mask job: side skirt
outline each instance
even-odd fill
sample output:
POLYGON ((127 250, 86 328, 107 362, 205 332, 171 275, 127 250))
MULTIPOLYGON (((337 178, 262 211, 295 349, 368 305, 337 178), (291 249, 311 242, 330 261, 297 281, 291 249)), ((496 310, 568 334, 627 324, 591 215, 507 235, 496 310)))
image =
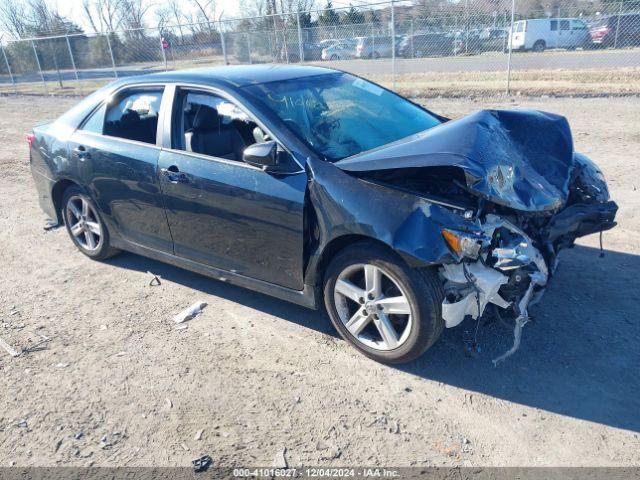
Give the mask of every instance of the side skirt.
POLYGON ((207 276, 211 278, 265 294, 309 308, 318 309, 314 287, 306 284, 302 291, 292 289, 232 272, 220 269, 184 258, 173 255, 118 238, 112 238, 112 245, 119 249, 150 258, 207 276))

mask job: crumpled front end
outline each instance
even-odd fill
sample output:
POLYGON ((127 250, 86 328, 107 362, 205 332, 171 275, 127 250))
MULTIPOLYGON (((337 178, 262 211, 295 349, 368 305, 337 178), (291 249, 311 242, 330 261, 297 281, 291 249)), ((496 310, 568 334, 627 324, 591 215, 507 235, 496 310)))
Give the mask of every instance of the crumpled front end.
POLYGON ((510 350, 495 360, 496 364, 518 350, 522 328, 529 320, 528 307, 540 299, 550 276, 549 268, 541 252, 535 247, 532 239, 522 230, 510 222, 490 213, 481 225, 482 236, 477 241, 482 244, 477 260, 465 259, 459 263, 443 264, 440 273, 444 283, 445 297, 442 306, 442 315, 447 328, 459 325, 467 315, 479 320, 484 314, 489 304, 504 311, 504 315, 512 316, 515 324, 514 345, 510 350))
POLYGON ((514 343, 511 349, 494 362, 500 362, 518 349, 522 328, 529 320, 528 307, 540 299, 556 267, 558 252, 573 245, 578 237, 607 230, 615 226, 616 203, 610 200, 607 186, 601 171, 586 157, 574 151, 570 128, 565 118, 550 113, 531 111, 481 111, 466 117, 446 123, 398 142, 338 162, 336 166, 360 179, 437 203, 445 210, 448 204, 464 221, 457 224, 444 217, 427 216, 430 235, 422 234, 419 214, 406 218, 408 227, 397 230, 398 245, 411 244, 405 250, 438 263, 446 295, 442 305, 442 315, 447 327, 457 326, 468 316, 479 321, 492 315, 514 323, 514 343), (451 252, 451 256, 429 254, 437 229, 451 252))
POLYGON ((479 321, 485 315, 489 314, 512 321, 514 326, 514 344, 508 351, 493 361, 497 364, 512 354, 519 348, 522 329, 529 320, 528 307, 540 300, 557 265, 558 254, 561 249, 573 246, 576 238, 589 234, 605 231, 615 226, 616 203, 610 200, 605 180, 596 166, 585 157, 577 154, 575 160, 576 165, 569 189, 569 198, 564 207, 554 212, 541 212, 535 215, 501 209, 500 215, 496 209, 476 218, 477 231, 471 235, 454 232, 446 239, 452 249, 458 253, 459 262, 444 263, 439 270, 445 289, 445 298, 442 305, 442 314, 447 327, 453 327, 459 324, 468 316, 479 321), (462 244, 459 238, 466 239, 466 246, 462 244))

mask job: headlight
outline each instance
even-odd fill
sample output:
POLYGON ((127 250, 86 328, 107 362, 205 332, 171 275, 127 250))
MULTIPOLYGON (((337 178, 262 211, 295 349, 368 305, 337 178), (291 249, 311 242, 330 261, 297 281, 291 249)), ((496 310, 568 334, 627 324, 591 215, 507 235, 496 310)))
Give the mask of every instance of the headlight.
POLYGON ((443 229, 442 234, 449 247, 460 257, 466 257, 474 259, 478 258, 485 237, 458 231, 443 229))

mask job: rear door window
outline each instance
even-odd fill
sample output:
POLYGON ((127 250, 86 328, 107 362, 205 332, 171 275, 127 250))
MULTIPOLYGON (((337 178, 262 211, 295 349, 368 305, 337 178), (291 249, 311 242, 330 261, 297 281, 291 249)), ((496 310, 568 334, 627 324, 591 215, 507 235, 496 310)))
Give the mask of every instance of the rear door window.
POLYGON ((103 134, 103 130, 106 107, 106 104, 103 103, 86 119, 80 128, 80 130, 97 134, 103 134))
POLYGON ((150 89, 142 89, 128 90, 118 95, 108 104, 105 117, 104 135, 151 144, 156 144, 159 113, 163 90, 162 88, 154 88, 150 89))
POLYGON ((550 23, 550 27, 551 31, 557 31, 558 29, 558 21, 556 20, 551 20, 550 23))

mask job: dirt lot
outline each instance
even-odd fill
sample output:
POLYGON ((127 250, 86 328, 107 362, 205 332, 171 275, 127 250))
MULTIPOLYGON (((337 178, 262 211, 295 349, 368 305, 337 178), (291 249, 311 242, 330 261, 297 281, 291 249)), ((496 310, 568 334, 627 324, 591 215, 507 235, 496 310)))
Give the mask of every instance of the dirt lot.
POLYGON ((336 336, 324 315, 130 254, 123 254, 105 263, 90 261, 75 250, 63 229, 46 232, 28 167, 25 134, 35 121, 57 116, 76 100, 38 97, 0 98, 0 177, 0 336, 16 347, 28 347, 48 336, 47 349, 12 358, 0 349, 0 465, 69 465, 188 466, 191 460, 207 452, 221 465, 271 466, 276 453, 286 447, 290 465, 547 465, 640 465, 640 305, 638 273, 640 269, 640 99, 549 99, 506 101, 433 100, 428 103, 435 111, 456 116, 487 106, 531 107, 565 114, 573 125, 576 148, 597 160, 608 178, 614 198, 620 203, 619 227, 605 235, 606 257, 598 258, 597 237, 584 238, 575 249, 565 252, 557 275, 542 303, 531 310, 537 321, 525 329, 522 350, 496 369, 490 360, 510 346, 511 332, 494 325, 481 333, 482 352, 476 359, 465 356, 463 344, 470 337, 471 323, 446 331, 438 344, 416 362, 400 368, 384 367, 363 357, 336 336), (170 317, 198 299, 210 305, 183 330, 177 330, 170 317), (162 286, 149 286, 148 270, 162 276, 162 286))

